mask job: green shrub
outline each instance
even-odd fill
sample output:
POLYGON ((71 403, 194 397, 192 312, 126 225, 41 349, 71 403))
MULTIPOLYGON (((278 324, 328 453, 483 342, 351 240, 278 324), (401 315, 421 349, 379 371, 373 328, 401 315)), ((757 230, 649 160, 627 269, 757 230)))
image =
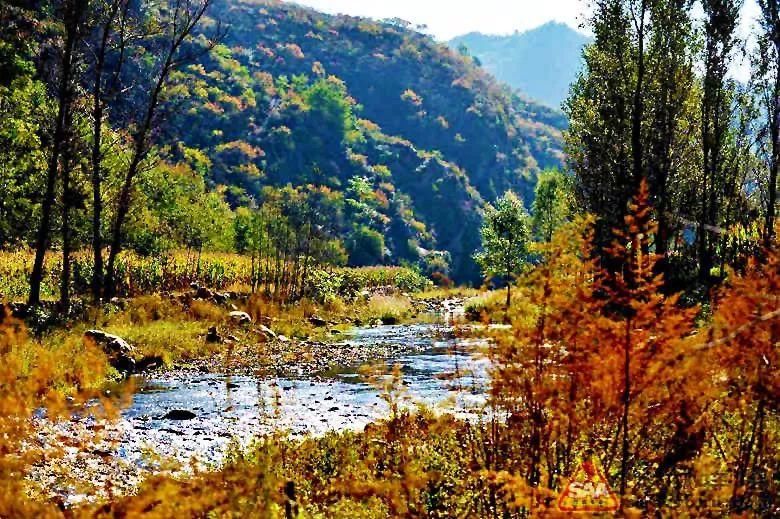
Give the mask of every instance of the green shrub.
POLYGON ((335 298, 353 300, 364 290, 369 290, 381 287, 390 287, 399 291, 412 293, 423 291, 433 286, 432 282, 415 270, 404 267, 365 267, 361 268, 340 268, 329 271, 321 270, 315 271, 309 279, 309 290, 313 298, 320 302, 326 303, 335 298))

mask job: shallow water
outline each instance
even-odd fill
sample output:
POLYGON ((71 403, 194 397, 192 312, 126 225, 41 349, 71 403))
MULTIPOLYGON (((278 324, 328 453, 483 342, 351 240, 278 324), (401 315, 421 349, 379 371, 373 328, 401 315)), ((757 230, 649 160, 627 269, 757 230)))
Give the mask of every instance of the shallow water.
MULTIPOLYGON (((119 424, 123 434, 116 453, 129 462, 144 463, 143 450, 151 449, 163 456, 186 460, 195 455, 200 461, 218 463, 231 439, 246 445, 253 437, 274 429, 284 429, 294 435, 323 433, 333 430, 360 429, 370 422, 387 415, 388 408, 380 390, 365 382, 358 372, 358 366, 341 366, 314 378, 302 379, 192 374, 181 374, 145 380, 119 424), (172 420, 164 418, 170 410, 188 410, 196 415, 189 420, 172 420)), ((430 407, 447 409, 460 414, 475 412, 484 401, 486 378, 486 361, 474 357, 475 344, 455 338, 448 327, 427 324, 359 328, 346 342, 353 347, 379 342, 398 347, 399 355, 387 361, 388 366, 399 364, 403 372, 405 405, 422 403, 430 407)))

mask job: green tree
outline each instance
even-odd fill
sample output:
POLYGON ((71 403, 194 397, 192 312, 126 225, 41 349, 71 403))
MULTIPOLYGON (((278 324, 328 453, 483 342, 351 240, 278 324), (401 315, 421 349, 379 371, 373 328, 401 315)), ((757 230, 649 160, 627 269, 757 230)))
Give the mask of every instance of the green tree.
POLYGON ((51 116, 51 106, 46 97, 45 85, 32 79, 34 71, 31 63, 23 58, 15 49, 0 42, 0 127, 0 224, 0 248, 31 238, 29 230, 34 227, 39 207, 36 201, 40 199, 43 174, 46 168, 46 155, 42 145, 42 136, 46 118, 51 116), (7 70, 10 75, 4 77, 7 70))
POLYGON ((780 171, 780 7, 775 0, 757 0, 761 9, 759 38, 754 63, 753 82, 756 93, 765 115, 761 130, 761 150, 766 166, 766 177, 761 183, 765 201, 765 213, 764 236, 766 247, 770 246, 775 236, 775 224, 777 209, 778 172, 780 171))
POLYGON ((481 230, 482 242, 482 250, 475 255, 475 259, 486 277, 502 276, 507 286, 506 308, 510 308, 511 300, 511 284, 514 276, 518 274, 526 263, 528 256, 528 246, 531 240, 531 221, 521 199, 510 190, 493 205, 487 204, 485 211, 485 219, 481 230))
POLYGON ((58 7, 58 19, 64 30, 64 38, 58 62, 56 84, 57 114, 53 125, 54 129, 49 147, 49 155, 44 196, 42 202, 42 210, 36 237, 36 254, 30 278, 29 304, 34 306, 40 304, 41 287, 44 275, 44 261, 51 239, 53 213, 55 205, 56 191, 60 169, 67 169, 71 165, 62 163, 67 147, 71 144, 73 129, 73 106, 76 98, 78 65, 81 58, 79 51, 86 33, 86 23, 88 4, 87 0, 65 0, 58 7))
POLYGON ((701 106, 702 119, 701 134, 703 165, 698 197, 700 202, 697 235, 700 281, 709 282, 719 237, 710 229, 721 224, 723 194, 729 190, 729 168, 724 155, 729 142, 732 123, 733 82, 727 78, 737 43, 736 32, 741 4, 740 0, 704 0, 702 4, 705 15, 705 33, 703 95, 701 106))
POLYGON ((349 255, 349 263, 353 266, 368 266, 380 264, 384 261, 384 253, 385 247, 384 238, 380 233, 365 226, 359 226, 353 232, 347 243, 347 248, 349 255))
POLYGON ((632 181, 631 124, 633 85, 637 69, 632 55, 635 44, 631 30, 631 21, 624 0, 605 0, 596 3, 590 24, 595 40, 584 52, 584 67, 577 81, 572 85, 571 94, 564 107, 570 119, 570 127, 566 135, 566 148, 569 164, 577 180, 577 191, 585 211, 597 215, 596 232, 597 246, 602 247, 611 241, 611 230, 621 224, 628 200, 636 190, 632 181))
MULTIPOLYGON (((195 57, 186 53, 186 45, 192 37, 214 0, 201 0, 197 2, 176 2, 159 7, 163 13, 168 7, 168 14, 174 22, 164 25, 160 41, 164 42, 164 51, 160 53, 145 101, 143 109, 139 110, 140 117, 132 123, 133 130, 130 135, 132 143, 132 157, 126 169, 114 210, 114 216, 111 228, 110 250, 106 263, 106 270, 104 280, 104 295, 107 299, 113 296, 115 289, 116 261, 123 244, 124 228, 128 214, 131 208, 133 190, 138 175, 143 169, 153 147, 154 130, 160 126, 160 108, 173 74, 195 57)), ((216 43, 213 39, 206 46, 206 50, 210 51, 216 43)), ((214 38, 219 38, 219 33, 214 38)))
POLYGON ((535 191, 535 196, 532 208, 532 220, 534 235, 539 241, 550 242, 555 231, 564 224, 570 221, 576 212, 576 202, 573 191, 573 186, 571 178, 559 170, 547 170, 540 174, 535 191))
POLYGON ((698 110, 700 90, 697 84, 693 66, 696 50, 692 44, 696 39, 690 14, 691 0, 653 0, 651 15, 653 29, 648 42, 648 66, 651 73, 647 79, 647 123, 651 129, 646 135, 646 162, 645 175, 652 189, 652 200, 658 224, 658 231, 655 242, 656 252, 662 257, 658 266, 666 265, 668 249, 674 230, 671 213, 680 212, 683 205, 682 186, 687 187, 687 180, 697 174, 699 146, 695 133, 700 117, 698 110))

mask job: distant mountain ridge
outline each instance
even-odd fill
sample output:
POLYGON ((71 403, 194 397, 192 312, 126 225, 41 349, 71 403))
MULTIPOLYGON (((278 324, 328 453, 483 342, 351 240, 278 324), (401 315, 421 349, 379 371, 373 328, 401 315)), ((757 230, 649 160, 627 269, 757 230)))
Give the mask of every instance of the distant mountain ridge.
POLYGON ((468 49, 469 53, 480 60, 484 68, 500 80, 519 90, 531 98, 558 109, 568 95, 570 85, 574 80, 581 65, 583 48, 590 42, 590 38, 562 23, 551 22, 525 32, 508 35, 488 35, 476 32, 456 37, 448 43, 456 50, 464 46, 468 49))

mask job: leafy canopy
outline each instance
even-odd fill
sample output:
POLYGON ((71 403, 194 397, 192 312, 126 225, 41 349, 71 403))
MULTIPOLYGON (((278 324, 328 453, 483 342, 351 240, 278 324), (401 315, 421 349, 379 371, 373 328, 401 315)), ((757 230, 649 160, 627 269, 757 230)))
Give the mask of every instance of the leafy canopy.
POLYGON ((531 221, 521 199, 510 190, 496 202, 495 206, 490 204, 486 205, 485 218, 481 231, 483 250, 476 254, 475 258, 486 277, 503 276, 507 282, 514 275, 520 272, 528 257, 528 246, 531 240, 531 221))

